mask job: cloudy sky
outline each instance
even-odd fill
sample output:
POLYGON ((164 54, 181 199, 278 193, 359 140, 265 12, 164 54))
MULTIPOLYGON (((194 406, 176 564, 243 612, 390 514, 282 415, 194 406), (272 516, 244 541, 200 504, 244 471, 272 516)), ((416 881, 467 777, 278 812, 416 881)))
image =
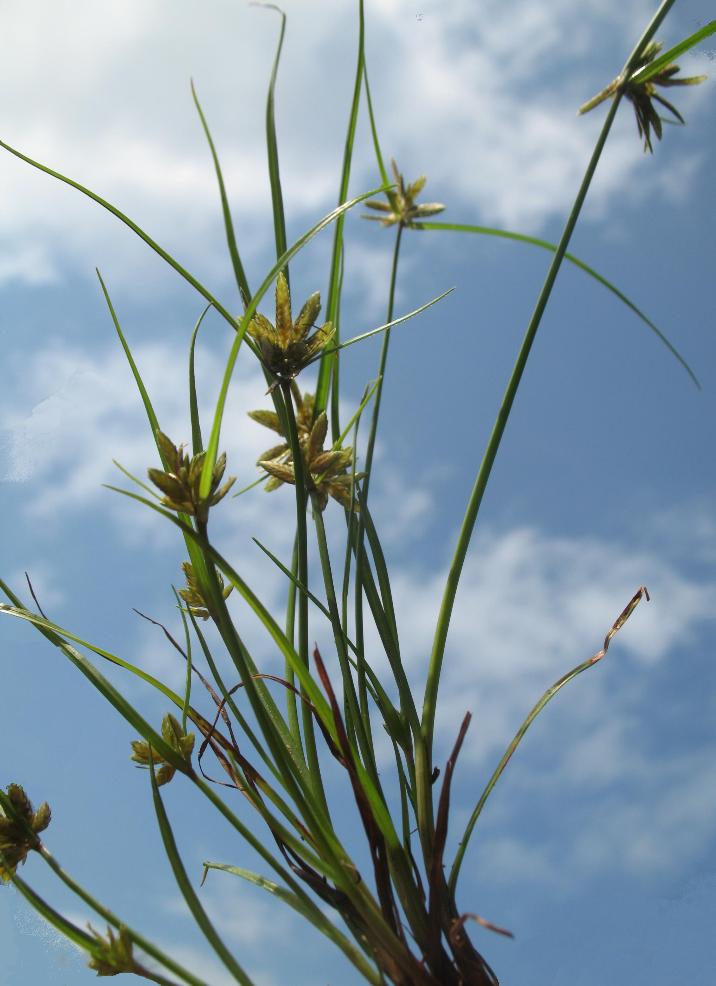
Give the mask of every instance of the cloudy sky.
MULTIPOLYGON (((715 91, 713 79, 698 88, 670 92, 689 125, 668 128, 653 157, 642 153, 630 107, 621 107, 571 249, 630 295, 683 352, 701 380, 701 391, 635 316, 580 271, 563 268, 526 373, 465 567, 446 657, 437 754, 443 761, 466 709, 474 716, 455 782, 454 840, 500 755, 534 701, 560 674, 601 648, 605 632, 641 583, 652 595, 615 640, 606 661, 564 691, 535 725, 486 809, 465 863, 459 904, 515 931, 514 943, 474 932, 505 985, 710 984, 716 960, 716 674, 713 669, 716 541, 713 442, 716 382, 713 304, 715 91)), ((135 616, 133 606, 178 628, 170 586, 178 582, 181 545, 161 519, 101 488, 118 477, 112 458, 139 474, 156 461, 141 408, 94 275, 100 267, 165 430, 177 441, 189 440, 185 355, 202 300, 121 224, 84 197, 3 152, 0 158, 0 475, 4 525, 0 575, 24 596, 26 570, 50 618, 178 686, 183 670, 157 630, 135 616)), ((249 280, 258 285, 274 261, 264 133, 265 94, 279 24, 275 14, 225 0, 203 3, 133 0, 5 0, 0 6, 0 138, 113 201, 237 311, 211 163, 188 90, 193 77, 220 152, 249 280)), ((426 198, 447 204, 445 218, 558 238, 603 118, 604 107, 578 118, 575 109, 616 74, 657 3, 608 0, 366 0, 368 66, 383 147, 410 179, 427 174, 426 198)), ((447 233, 405 234, 397 308, 406 312, 451 286, 449 298, 394 334, 372 497, 392 569, 403 652, 416 689, 423 677, 441 590, 465 503, 515 354, 548 264, 546 252, 504 241, 447 233)), ((145 777, 128 763, 130 731, 30 627, 2 619, 1 785, 17 781, 55 810, 46 841, 65 866, 119 914, 151 934, 214 986, 230 982, 191 927, 160 847, 145 777)), ((355 63, 356 5, 285 0, 288 28, 277 90, 277 122, 290 241, 334 207, 355 63)), ((228 876, 216 873, 202 892, 224 935, 258 984, 353 984, 354 971, 292 917, 228 876)), ((285 559, 290 549, 291 494, 255 491, 225 503, 216 519, 228 557, 278 607, 286 587, 250 540, 254 534, 285 559)), ((91 981, 82 961, 8 891, 0 893, 0 953, 11 984, 68 986, 91 981)), ((344 333, 352 336, 384 321, 392 235, 354 215, 347 224, 344 333)), ((244 413, 265 404, 263 381, 247 351, 238 362, 222 443, 240 487, 250 482, 267 436, 244 413)), ((187 864, 197 875, 205 858, 258 867, 249 853, 177 782, 166 793, 187 864)), ((198 382, 204 418, 209 415, 232 338, 224 322, 208 316, 198 349, 198 382)), ((295 296, 326 289, 331 236, 322 235, 291 266, 295 296)), ((349 349, 342 363, 347 415, 376 371, 377 344, 349 349)), ((681 0, 658 34, 669 46, 713 16, 707 0, 681 0)), ((350 190, 357 194, 379 184, 364 112, 350 190)), ((32 860, 22 874, 80 924, 90 917, 32 860)), ((154 722, 168 710, 132 680, 110 675, 154 722)), ((716 73, 716 40, 682 59, 684 74, 716 73)), ((276 663, 258 629, 247 622, 244 635, 268 670, 276 663)), ((311 633, 329 654, 328 628, 317 620, 311 633)))

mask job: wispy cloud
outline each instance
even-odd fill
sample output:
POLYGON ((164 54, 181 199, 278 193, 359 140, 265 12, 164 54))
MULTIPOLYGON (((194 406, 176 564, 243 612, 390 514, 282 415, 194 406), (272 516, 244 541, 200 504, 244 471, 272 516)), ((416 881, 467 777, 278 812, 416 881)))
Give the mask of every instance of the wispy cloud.
MULTIPOLYGON (((102 9, 58 11, 46 0, 29 7, 16 4, 3 20, 7 51, 0 70, 2 90, 12 94, 3 114, 2 138, 86 183, 123 208, 205 276, 227 271, 211 164, 188 93, 188 76, 194 75, 219 146, 243 244, 251 262, 271 240, 262 112, 278 24, 272 13, 220 2, 198 20, 165 5, 105 4, 102 9)), ((509 5, 491 0, 476 13, 473 3, 425 3, 419 17, 412 2, 368 4, 368 59, 385 153, 395 155, 408 176, 426 171, 432 192, 450 205, 452 219, 504 224, 534 231, 567 207, 588 156, 599 121, 575 117, 575 108, 621 66, 614 62, 614 39, 636 36, 649 5, 556 3, 548 9, 535 0, 509 5)), ((315 0, 309 17, 295 0, 287 0, 288 32, 276 97, 285 197, 291 222, 302 226, 334 205, 355 57, 356 16, 353 7, 315 0)), ((0 168, 6 193, 0 254, 0 278, 39 281, 69 270, 91 271, 95 263, 110 264, 116 276, 142 288, 136 258, 145 248, 95 207, 3 153, 0 168)), ((597 216, 604 202, 633 192, 663 194, 658 169, 646 174, 631 120, 621 120, 610 143, 608 169, 598 175, 590 207, 597 216), (640 181, 629 181, 639 167, 640 181)), ((353 189, 369 188, 376 175, 368 133, 364 131, 353 169, 353 189)), ((681 94, 687 103, 704 97, 696 92, 681 94)))

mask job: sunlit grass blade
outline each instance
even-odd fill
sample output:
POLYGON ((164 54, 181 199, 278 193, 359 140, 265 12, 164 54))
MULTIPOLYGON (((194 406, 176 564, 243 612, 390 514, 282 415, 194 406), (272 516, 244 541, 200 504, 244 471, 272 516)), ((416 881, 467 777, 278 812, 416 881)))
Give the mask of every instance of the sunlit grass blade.
POLYGON ((205 638, 192 612, 188 609, 188 613, 193 628, 214 681, 221 693, 222 698, 244 734, 249 740, 268 768, 280 784, 284 783, 281 774, 271 758, 270 753, 260 741, 237 705, 231 692, 224 681, 205 638))
POLYGON ((641 83, 646 81, 674 62, 680 56, 716 32, 716 20, 713 20, 662 54, 639 71, 629 78, 631 83, 641 83))
POLYGON ((217 402, 212 429, 201 479, 200 494, 206 496, 210 488, 212 472, 217 458, 221 426, 230 382, 240 347, 249 324, 257 309, 260 302, 278 274, 295 255, 315 236, 322 230, 357 205, 383 189, 377 188, 345 202, 326 215, 297 240, 279 259, 264 280, 253 298, 240 322, 227 362, 217 402))
MULTIPOLYGON (((357 64, 352 99, 344 148, 342 169, 338 197, 339 202, 345 201, 348 193, 363 75, 365 36, 364 7, 363 0, 359 0, 358 7, 359 22, 357 64)), ((341 260, 343 251, 343 238, 344 220, 342 215, 337 222, 334 234, 328 289, 326 316, 336 327, 336 341, 340 342, 340 326, 336 324, 339 304, 339 288, 341 260)), ((335 354, 321 362, 316 388, 315 414, 317 415, 326 408, 333 369, 339 358, 335 354)), ((340 429, 337 417, 337 394, 333 409, 332 433, 336 434, 340 429)))
MULTIPOLYGON (((626 295, 610 281, 586 263, 571 253, 565 251, 564 259, 569 261, 605 287, 632 311, 643 321, 684 368, 696 386, 700 389, 701 385, 693 370, 685 359, 668 338, 648 316, 626 295)), ((558 246, 543 239, 515 232, 476 225, 426 221, 420 223, 420 227, 426 230, 439 230, 480 234, 504 238, 533 245, 555 253, 558 246)))
POLYGON ((518 730, 488 782, 470 817, 463 836, 460 840, 448 882, 451 895, 454 895, 463 858, 477 821, 493 789, 528 729, 544 708, 561 689, 584 671, 596 665, 605 656, 612 638, 625 624, 643 597, 648 601, 650 596, 643 585, 637 591, 607 633, 601 650, 585 661, 581 663, 561 677, 546 691, 532 709, 518 730))
POLYGON ((195 921, 218 957, 237 982, 245 986, 254 986, 252 981, 225 945, 203 907, 192 885, 178 851, 170 823, 160 795, 154 771, 153 763, 150 763, 150 776, 153 800, 159 828, 166 854, 168 858, 178 886, 195 921))
POLYGON ((251 293, 239 252, 229 203, 218 155, 206 119, 199 101, 193 80, 191 80, 191 92, 210 150, 216 174, 220 197, 227 244, 237 285, 244 307, 249 304, 251 293))
POLYGON ((34 160, 0 139, 0 146, 15 156, 37 169, 76 189, 100 205, 115 216, 135 233, 170 266, 202 295, 226 320, 235 330, 238 322, 213 294, 187 270, 170 254, 165 250, 132 220, 113 205, 99 195, 72 179, 34 160))
MULTIPOLYGON (((280 173, 275 117, 275 90, 286 25, 286 15, 276 4, 257 2, 250 5, 277 11, 281 19, 281 26, 268 89, 266 108, 266 131, 267 151, 276 251, 276 258, 281 257, 287 250, 285 219, 280 173)), ((289 269, 287 263, 283 271, 290 288, 289 269)))
POLYGON ((190 344, 189 361, 189 406, 192 436, 192 447, 193 455, 198 455, 203 449, 203 443, 198 406, 195 371, 195 351, 198 332, 205 316, 211 307, 207 306, 200 315, 193 330, 190 344))
MULTIPOLYGON (((285 629, 286 636, 291 645, 295 647, 295 634, 297 589, 296 580, 298 569, 298 535, 296 531, 293 545, 291 563, 291 573, 292 578, 289 582, 286 600, 285 629)), ((300 741, 300 729, 298 719, 298 710, 296 694, 291 690, 287 690, 287 714, 290 730, 298 742, 300 741)), ((287 680, 293 685, 295 681, 295 677, 289 664, 285 661, 285 672, 287 680)))
MULTIPOLYGON (((383 608, 379 593, 371 570, 365 558, 362 573, 362 585, 396 685, 400 699, 401 713, 416 735, 420 735, 420 724, 415 704, 407 677, 400 658, 399 647, 394 635, 392 626, 383 608)), ((353 530, 349 532, 354 553, 357 553, 358 535, 358 525, 354 518, 353 530)))
MULTIPOLYGON (((261 843, 254 839, 256 843, 254 847, 267 862, 271 862, 272 867, 292 890, 295 896, 305 910, 313 914, 312 923, 337 945, 369 982, 381 986, 385 982, 375 972, 358 950, 333 925, 302 888, 300 884, 267 852, 261 843)), ((241 824, 217 797, 217 808, 233 823, 241 824)), ((204 865, 214 869, 226 869, 223 864, 209 864, 204 865)), ((247 830, 246 835, 250 843, 252 838, 247 830)), ((203 876, 206 878, 206 868, 203 876)), ((212 790, 211 794, 216 797, 212 790)))
MULTIPOLYGON (((167 466, 162 449, 157 436, 158 422, 150 399, 122 332, 105 288, 102 284, 114 322, 142 397, 158 451, 163 464, 167 466)), ((192 438, 195 449, 197 441, 201 446, 201 437, 196 396, 194 365, 194 351, 198 330, 208 309, 209 305, 204 311, 195 325, 190 351, 190 414, 192 421, 192 438)), ((184 530, 184 539, 194 572, 203 591, 211 594, 212 582, 202 553, 195 540, 186 536, 184 530)), ((278 711, 270 700, 269 695, 263 695, 269 716, 274 712, 273 718, 274 726, 279 723, 278 711)), ((156 498, 156 494, 121 465, 116 463, 121 470, 138 485, 156 498)), ((181 520, 189 527, 189 517, 180 513, 181 520)), ((256 746, 261 752, 263 747, 256 746)))

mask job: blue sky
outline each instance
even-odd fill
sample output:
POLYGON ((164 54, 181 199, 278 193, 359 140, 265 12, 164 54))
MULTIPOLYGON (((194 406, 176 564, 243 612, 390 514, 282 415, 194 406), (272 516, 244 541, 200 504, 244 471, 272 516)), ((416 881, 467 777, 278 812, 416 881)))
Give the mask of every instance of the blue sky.
MULTIPOLYGON (((636 317, 581 272, 563 267, 518 396, 466 566, 448 646, 438 725, 438 762, 444 761, 465 710, 475 715, 455 778, 453 840, 517 725, 548 684, 600 648, 606 631, 640 583, 653 594, 615 640, 606 660, 559 697, 534 727, 484 812, 464 868, 460 904, 516 932, 514 943, 476 929, 474 938, 506 985, 711 984, 716 963, 716 676, 712 666, 716 605, 713 430, 716 384, 713 306, 715 100, 711 79, 697 89, 671 92, 689 125, 668 128, 653 157, 642 153, 630 107, 622 106, 571 249, 631 296, 677 345, 701 377, 701 392, 636 317)), ((94 276, 100 266, 165 430, 177 441, 189 440, 185 353, 202 301, 125 228, 81 196, 6 155, 0 157, 0 332, 0 474, 4 524, 0 575, 22 595, 27 570, 45 609, 57 622, 179 685, 183 670, 157 630, 134 616, 133 606, 179 629, 169 585, 180 579, 181 545, 161 520, 100 487, 118 478, 112 457, 139 474, 156 461, 139 402, 94 276)), ((220 151, 249 275, 255 285, 274 262, 262 116, 278 20, 268 13, 233 3, 108 2, 65 5, 7 0, 0 14, 1 138, 113 200, 236 309, 210 160, 190 101, 188 79, 194 78, 220 151)), ((616 74, 655 6, 654 2, 496 2, 366 2, 369 70, 383 146, 410 179, 427 173, 426 199, 446 203, 445 219, 499 226, 557 239, 605 111, 578 118, 575 109, 616 74)), ((452 285, 453 295, 393 334, 372 503, 392 566, 405 663, 416 686, 424 672, 441 586, 474 474, 549 258, 543 251, 497 240, 444 233, 407 233, 399 272, 398 311, 408 311, 452 285)), ((2 619, 1 784, 17 781, 55 810, 46 843, 68 869, 126 920, 155 937, 215 986, 230 982, 191 927, 160 847, 145 776, 129 764, 131 732, 63 659, 26 625, 2 619)), ((290 240, 334 206, 355 60, 355 5, 287 2, 288 30, 277 92, 277 116, 290 240)), ((231 877, 216 873, 203 890, 208 907, 258 985, 358 982, 351 968, 292 917, 231 877)), ((7 986, 76 986, 94 975, 7 889, 0 894, 0 949, 7 986)), ((217 528, 238 570, 280 607, 284 586, 249 539, 255 534, 283 557, 289 552, 291 493, 255 491, 218 509, 217 528)), ((383 322, 392 236, 355 216, 348 222, 344 333, 354 335, 383 322)), ((261 867, 177 781, 165 790, 187 864, 197 875, 204 858, 261 867)), ((265 403, 263 383, 248 352, 239 361, 223 443, 240 486, 250 481, 267 436, 244 413, 265 403)), ((198 376, 204 417, 208 416, 231 340, 225 325, 209 316, 199 347, 198 376)), ((331 237, 323 235, 291 266, 295 297, 325 288, 331 237)), ((348 349, 342 370, 347 414, 376 373, 377 343, 348 349)), ((658 36, 671 45, 710 18, 709 3, 678 2, 658 36)), ((31 859, 22 875, 79 923, 90 917, 31 859)), ((364 115, 351 187, 355 194, 378 184, 364 115)), ((154 722, 168 710, 152 693, 102 668, 154 722)), ((707 44, 681 61, 684 74, 714 73, 715 46, 707 44)), ((276 664, 259 630, 246 621, 245 636, 269 671, 276 664)), ((310 631, 329 653, 328 628, 317 621, 310 631)))

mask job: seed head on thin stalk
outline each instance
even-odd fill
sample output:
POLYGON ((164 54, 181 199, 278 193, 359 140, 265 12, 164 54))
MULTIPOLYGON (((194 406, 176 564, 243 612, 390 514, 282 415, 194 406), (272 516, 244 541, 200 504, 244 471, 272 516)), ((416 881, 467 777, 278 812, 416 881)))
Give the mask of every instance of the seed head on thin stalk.
POLYGON ((634 108, 639 136, 644 138, 644 151, 652 153, 651 130, 660 141, 663 133, 662 119, 654 105, 654 100, 668 109, 675 119, 667 121, 685 124, 684 118, 673 105, 657 92, 657 86, 665 87, 695 85, 704 81, 707 77, 703 75, 692 77, 675 78, 680 69, 676 63, 667 64, 659 71, 642 81, 635 80, 635 76, 653 62, 663 46, 661 42, 652 41, 645 48, 627 81, 620 75, 612 83, 581 107, 579 113, 584 114, 621 90, 634 108))
MULTIPOLYGON (((152 763, 160 765, 156 775, 157 785, 161 786, 171 781, 175 774, 177 768, 172 764, 168 763, 160 753, 150 746, 148 742, 141 740, 134 740, 131 745, 133 750, 131 759, 141 767, 149 768, 152 763)), ((186 763, 189 768, 195 741, 195 733, 186 733, 173 715, 167 713, 162 722, 161 732, 164 740, 186 763)))
MULTIPOLYGON (((290 460, 290 449, 288 438, 284 433, 278 414, 274 411, 260 409, 248 411, 248 416, 253 420, 275 432, 283 438, 283 442, 268 449, 259 456, 256 463, 257 465, 264 461, 273 461, 283 465, 290 460)), ((313 424, 315 400, 315 395, 306 392, 302 395, 296 383, 292 379, 291 384, 291 391, 296 409, 295 416, 299 441, 303 444, 308 441, 313 424)), ((283 485, 283 481, 274 476, 270 476, 264 488, 269 492, 283 485)))
MULTIPOLYGON (((187 584, 185 588, 177 590, 179 594, 186 603, 188 608, 194 617, 204 620, 208 620, 210 615, 208 605, 203 592, 198 582, 192 565, 189 561, 181 563, 184 572, 187 584)), ((221 573, 217 571, 217 579, 223 598, 227 599, 233 590, 233 584, 225 585, 221 573)))
POLYGON ((230 477, 224 485, 220 486, 226 466, 226 456, 224 452, 217 460, 213 470, 210 489, 206 498, 200 495, 200 481, 206 453, 202 452, 190 459, 185 453, 182 446, 175 446, 165 434, 158 430, 155 435, 168 469, 164 470, 153 468, 148 469, 148 475, 153 484, 159 488, 164 495, 160 502, 169 509, 195 516, 201 523, 206 523, 210 508, 216 505, 227 493, 235 481, 235 477, 230 477))
POLYGON ((378 200, 366 200, 366 206, 384 215, 363 215, 363 218, 380 222, 382 226, 387 227, 398 224, 404 227, 420 228, 414 221, 443 212, 446 207, 439 203, 430 203, 416 204, 415 199, 422 190, 426 183, 426 177, 422 176, 406 186, 403 176, 398 170, 395 160, 391 159, 391 167, 395 181, 395 187, 386 191, 388 203, 378 200))
POLYGON ((285 275, 282 270, 277 277, 275 295, 276 310, 275 324, 259 312, 255 314, 248 326, 248 334, 257 342, 261 359, 267 370, 277 378, 270 390, 283 380, 291 380, 325 347, 335 334, 335 329, 331 322, 327 322, 312 335, 308 335, 320 312, 321 306, 320 293, 316 292, 308 298, 294 322, 292 318, 290 292, 285 275))

